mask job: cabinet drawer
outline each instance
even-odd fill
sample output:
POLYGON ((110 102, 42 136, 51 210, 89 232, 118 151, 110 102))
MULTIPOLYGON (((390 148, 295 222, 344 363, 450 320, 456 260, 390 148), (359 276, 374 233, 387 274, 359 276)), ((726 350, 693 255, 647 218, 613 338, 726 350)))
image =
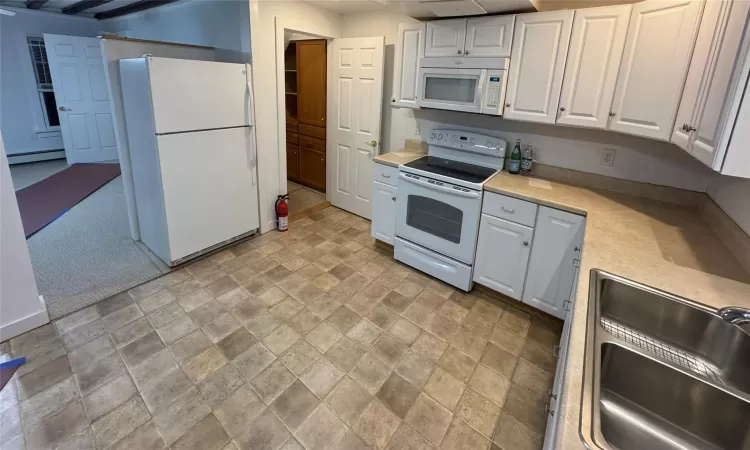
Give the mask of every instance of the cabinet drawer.
POLYGON ((482 208, 482 212, 489 215, 504 219, 531 227, 534 227, 538 205, 530 202, 502 195, 489 192, 485 192, 482 208))
POLYGON ((326 135, 326 131, 325 127, 321 127, 305 124, 299 124, 299 134, 316 138, 321 139, 325 139, 326 135))
POLYGON ((393 186, 397 186, 398 172, 399 172, 397 167, 388 166, 383 164, 376 163, 374 166, 374 173, 373 177, 374 181, 379 181, 379 182, 393 186))
POLYGON ((320 139, 309 137, 310 136, 299 135, 298 139, 300 147, 309 148, 321 152, 326 152, 325 145, 325 141, 320 139))
POLYGON ((298 130, 298 121, 295 119, 287 117, 286 122, 286 128, 287 132, 291 132, 296 133, 298 130))
POLYGON ((288 144, 298 144, 298 134, 289 132, 287 130, 286 136, 286 140, 288 144))

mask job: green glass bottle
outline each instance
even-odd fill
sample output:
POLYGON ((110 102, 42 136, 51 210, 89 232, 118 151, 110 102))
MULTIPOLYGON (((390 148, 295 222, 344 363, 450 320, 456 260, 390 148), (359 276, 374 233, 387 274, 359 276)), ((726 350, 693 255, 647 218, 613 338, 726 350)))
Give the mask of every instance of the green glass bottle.
POLYGON ((518 139, 511 153, 510 158, 509 169, 509 173, 516 174, 520 173, 522 156, 521 149, 521 143, 520 139, 518 139))

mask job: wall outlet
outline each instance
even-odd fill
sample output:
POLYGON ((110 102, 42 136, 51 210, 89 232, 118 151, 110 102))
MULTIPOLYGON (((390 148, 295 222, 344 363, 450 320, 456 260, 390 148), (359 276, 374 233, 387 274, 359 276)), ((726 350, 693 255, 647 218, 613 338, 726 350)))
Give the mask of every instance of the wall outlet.
POLYGON ((602 154, 601 159, 601 165, 606 166, 612 167, 614 164, 615 157, 616 151, 613 149, 607 149, 605 148, 602 154))

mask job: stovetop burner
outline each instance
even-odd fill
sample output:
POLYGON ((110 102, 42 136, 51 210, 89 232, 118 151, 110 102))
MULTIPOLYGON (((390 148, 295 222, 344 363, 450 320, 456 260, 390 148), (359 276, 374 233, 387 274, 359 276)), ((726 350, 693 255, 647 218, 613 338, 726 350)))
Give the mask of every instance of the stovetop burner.
POLYGON ((407 167, 458 179, 464 181, 472 183, 482 183, 495 174, 496 170, 494 169, 434 156, 425 156, 404 164, 407 167))

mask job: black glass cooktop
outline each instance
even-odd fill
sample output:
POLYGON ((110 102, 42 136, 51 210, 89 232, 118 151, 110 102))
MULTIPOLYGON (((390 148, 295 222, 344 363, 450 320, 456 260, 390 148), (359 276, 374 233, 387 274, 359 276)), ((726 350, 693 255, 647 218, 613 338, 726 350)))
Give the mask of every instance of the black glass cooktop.
POLYGON ((482 183, 497 171, 494 169, 433 156, 425 156, 405 164, 404 165, 408 167, 453 178, 472 183, 482 183))

